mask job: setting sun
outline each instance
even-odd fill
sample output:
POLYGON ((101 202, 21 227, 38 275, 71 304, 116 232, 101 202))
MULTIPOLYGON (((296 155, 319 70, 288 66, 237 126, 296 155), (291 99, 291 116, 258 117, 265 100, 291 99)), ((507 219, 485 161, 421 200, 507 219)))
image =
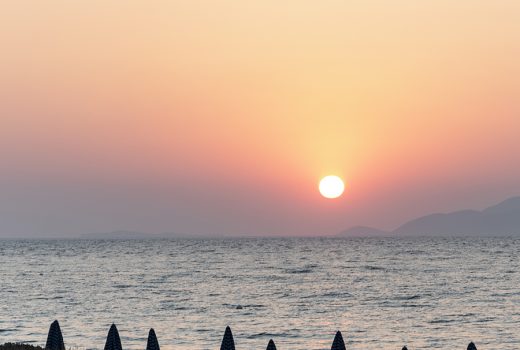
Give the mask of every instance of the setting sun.
POLYGON ((344 191, 344 184, 342 180, 337 176, 331 175, 325 177, 320 181, 319 186, 319 190, 323 197, 331 199, 340 197, 344 191))

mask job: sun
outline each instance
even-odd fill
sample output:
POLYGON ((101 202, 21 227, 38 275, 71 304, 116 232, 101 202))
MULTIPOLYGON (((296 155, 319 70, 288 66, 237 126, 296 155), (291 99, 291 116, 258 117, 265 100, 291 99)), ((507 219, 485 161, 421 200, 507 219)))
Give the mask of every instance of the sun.
POLYGON ((345 186, 342 180, 337 176, 333 175, 329 175, 320 180, 319 186, 319 190, 322 196, 326 198, 332 199, 337 198, 343 194, 345 186))

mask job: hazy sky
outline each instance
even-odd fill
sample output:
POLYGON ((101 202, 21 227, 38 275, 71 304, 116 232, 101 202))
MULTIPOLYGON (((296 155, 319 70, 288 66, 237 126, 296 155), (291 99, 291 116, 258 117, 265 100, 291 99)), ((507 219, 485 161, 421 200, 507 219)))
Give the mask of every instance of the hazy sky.
POLYGON ((159 232, 249 234, 331 234, 359 223, 389 229, 416 215, 462 208, 482 208, 520 192, 520 0, 406 0, 357 1, 273 0, 185 0, 119 1, 111 0, 43 1, 3 0, 0 11, 0 236, 58 236, 123 229, 159 232), (338 200, 326 200, 316 191, 320 177, 335 173, 346 180, 346 193, 338 200))

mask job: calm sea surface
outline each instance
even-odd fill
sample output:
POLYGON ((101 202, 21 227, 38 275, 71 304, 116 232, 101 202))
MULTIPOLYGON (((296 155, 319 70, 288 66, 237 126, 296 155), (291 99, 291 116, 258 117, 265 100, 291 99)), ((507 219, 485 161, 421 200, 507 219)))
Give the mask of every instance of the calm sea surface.
POLYGON ((109 241, 94 240, 0 241, 0 342, 27 342, 44 345, 49 325, 55 319, 59 319, 67 348, 102 349, 110 323, 115 322, 119 329, 124 349, 145 349, 148 328, 155 328, 162 349, 218 349, 226 325, 231 325, 238 350, 264 349, 272 337, 280 350, 305 349, 329 349, 336 330, 342 331, 348 349, 399 349, 406 344, 411 349, 465 349, 469 341, 474 341, 479 349, 520 349, 520 240, 507 238, 455 239, 422 239, 260 239, 109 241))

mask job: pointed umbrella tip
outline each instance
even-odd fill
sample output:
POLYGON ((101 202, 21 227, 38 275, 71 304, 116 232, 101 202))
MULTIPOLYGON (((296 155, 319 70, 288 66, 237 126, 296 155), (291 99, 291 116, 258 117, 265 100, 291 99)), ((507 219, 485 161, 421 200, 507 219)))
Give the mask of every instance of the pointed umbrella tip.
POLYGON ((406 346, 403 346, 402 350, 408 350, 406 346))
POLYGON ((47 340, 46 342, 45 349, 50 350, 65 350, 65 348, 61 331, 59 324, 60 323, 56 320, 51 323, 48 334, 47 340))
POLYGON ((231 329, 228 325, 225 330, 224 336, 221 345, 220 350, 235 350, 234 340, 233 337, 231 329))
POLYGON ((108 333, 105 345, 104 350, 122 350, 122 347, 119 334, 116 326, 113 322, 108 333))
POLYGON ((146 350, 160 350, 160 348, 155 332, 153 328, 152 327, 149 331, 149 333, 147 343, 146 350))
POLYGON ((276 346, 273 340, 274 339, 270 339, 268 343, 267 348, 266 350, 276 350, 276 346))
POLYGON ((341 332, 338 330, 334 338, 334 340, 331 347, 331 350, 346 350, 343 338, 341 332))
POLYGON ((470 342, 467 348, 467 350, 477 350, 477 348, 473 342, 470 342))

